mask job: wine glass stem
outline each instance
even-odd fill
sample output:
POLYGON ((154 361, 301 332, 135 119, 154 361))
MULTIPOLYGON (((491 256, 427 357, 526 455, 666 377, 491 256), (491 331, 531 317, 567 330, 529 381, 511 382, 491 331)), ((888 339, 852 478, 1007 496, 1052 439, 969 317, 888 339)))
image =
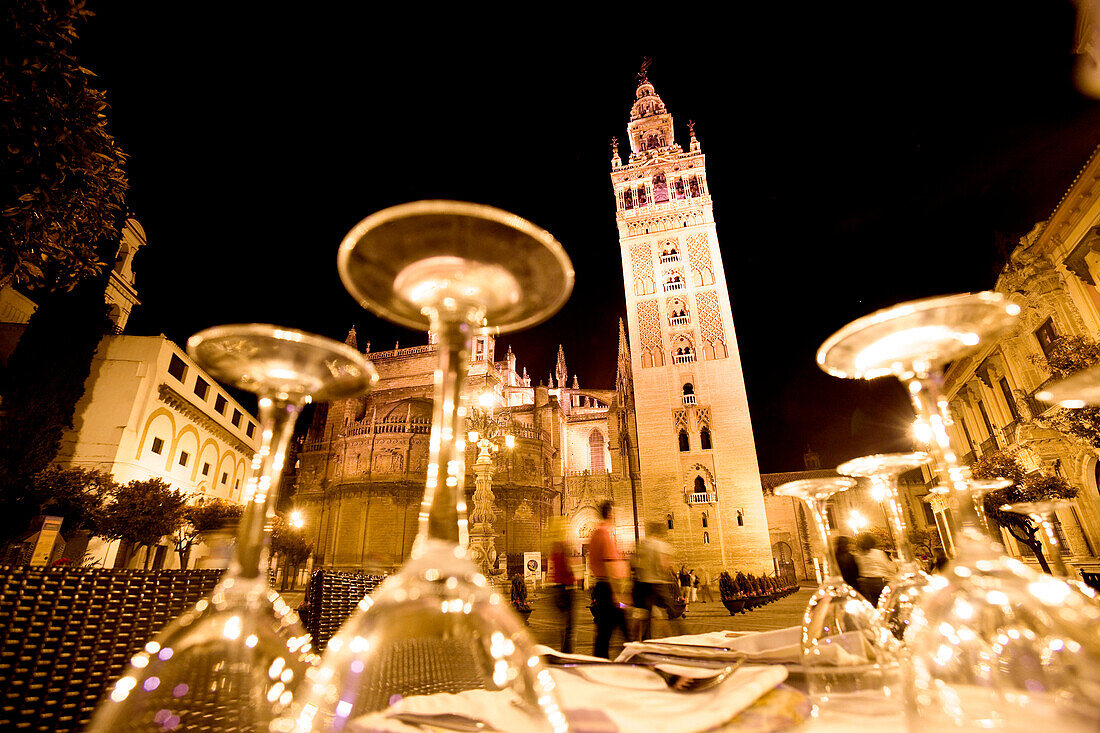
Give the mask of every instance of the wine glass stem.
POLYGON ((461 320, 433 319, 432 329, 436 336, 438 360, 434 376, 434 401, 426 484, 419 517, 419 527, 415 550, 419 550, 424 542, 430 539, 439 539, 465 547, 468 542, 468 533, 464 484, 465 476, 465 448, 464 415, 460 414, 459 405, 467 370, 474 328, 471 323, 461 320))
POLYGON ((898 477, 894 474, 877 477, 886 491, 883 503, 892 528, 898 556, 899 565, 906 566, 914 564, 914 556, 908 535, 908 529, 898 497, 898 477))
POLYGON ((229 574, 245 578, 259 578, 265 571, 271 527, 287 448, 302 404, 268 396, 261 396, 258 405, 262 444, 254 455, 242 498, 244 508, 239 527, 235 554, 229 568, 229 574))
POLYGON ((829 533, 830 529, 827 511, 829 497, 823 498, 807 498, 807 505, 814 518, 818 536, 824 550, 822 558, 823 565, 822 572, 824 578, 831 579, 839 576, 838 566, 833 547, 829 539, 829 533))
POLYGON ((1040 529, 1038 533, 1042 547, 1052 574, 1056 577, 1065 578, 1070 578, 1074 577, 1064 561, 1062 553, 1062 544, 1058 539, 1054 524, 1055 516, 1054 510, 1048 510, 1029 515, 1031 519, 1040 529))

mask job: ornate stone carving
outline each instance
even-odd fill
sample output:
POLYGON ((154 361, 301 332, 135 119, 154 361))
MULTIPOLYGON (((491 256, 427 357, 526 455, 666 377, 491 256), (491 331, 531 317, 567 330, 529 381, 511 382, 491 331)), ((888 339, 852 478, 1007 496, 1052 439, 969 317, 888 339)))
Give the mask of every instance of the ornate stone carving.
POLYGON ((698 309, 698 318, 701 339, 704 345, 704 357, 712 359, 723 358, 727 357, 727 351, 718 296, 714 290, 704 290, 696 293, 696 302, 698 309))
POLYGON ((700 232, 687 237, 687 252, 694 285, 701 286, 714 283, 713 265, 706 232, 700 232))
POLYGON ((663 352, 663 339, 657 299, 651 299, 638 302, 636 306, 641 346, 643 352, 642 359, 643 366, 660 366, 664 365, 663 352), (648 351, 648 360, 645 358, 648 351))
POLYGON ((652 249, 649 243, 633 244, 630 248, 631 265, 636 295, 643 295, 655 293, 655 280, 652 249))

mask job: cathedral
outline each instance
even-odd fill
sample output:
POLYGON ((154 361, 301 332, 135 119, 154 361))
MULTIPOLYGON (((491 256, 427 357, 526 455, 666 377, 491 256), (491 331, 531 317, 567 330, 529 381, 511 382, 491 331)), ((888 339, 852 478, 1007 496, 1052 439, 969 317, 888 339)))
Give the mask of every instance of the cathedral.
MULTIPOLYGON (((703 155, 692 124, 686 152, 675 140, 672 117, 643 72, 630 110, 628 160, 624 163, 612 140, 611 175, 625 286, 627 323, 619 322, 617 370, 601 388, 584 388, 570 375, 560 346, 555 371, 536 385, 510 348, 499 360, 493 336, 477 337, 472 351, 467 384, 471 428, 496 437, 490 448, 479 451, 474 439, 467 444, 467 506, 476 507, 478 478, 493 499, 475 518, 488 537, 488 544, 470 544, 481 564, 499 574, 521 572, 525 553, 546 553, 550 518, 561 516, 576 554, 583 555, 602 501, 613 500, 618 544, 629 552, 649 521, 664 522, 679 561, 713 577, 724 568, 764 574, 774 567, 753 435, 703 155)), ((315 563, 338 569, 392 570, 405 561, 415 537, 427 463, 435 347, 431 344, 372 352, 368 342, 365 354, 377 368, 381 379, 370 396, 319 406, 300 450, 295 501, 314 540, 315 563)), ((354 329, 346 341, 358 349, 354 329)))

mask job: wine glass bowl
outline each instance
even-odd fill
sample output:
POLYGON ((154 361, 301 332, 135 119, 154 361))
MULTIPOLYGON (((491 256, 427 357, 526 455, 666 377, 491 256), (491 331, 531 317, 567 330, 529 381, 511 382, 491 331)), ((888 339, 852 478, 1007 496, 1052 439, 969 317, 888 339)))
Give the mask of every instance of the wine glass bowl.
POLYGON ((372 364, 349 346, 320 336, 266 324, 237 324, 214 327, 195 334, 188 341, 188 352, 211 376, 220 381, 260 395, 290 400, 327 401, 345 399, 362 394, 376 384, 378 375, 372 364))
POLYGON ((301 407, 311 400, 347 398, 366 392, 378 378, 373 366, 349 346, 318 336, 262 324, 219 326, 196 334, 188 342, 189 355, 216 379, 258 393, 261 440, 244 487, 237 542, 231 564, 210 595, 172 622, 131 659, 131 665, 102 702, 88 730, 97 731, 221 730, 262 731, 292 703, 293 693, 317 659, 295 613, 268 584, 266 567, 268 537, 286 449, 301 407))
POLYGON ((1065 408, 1074 409, 1089 406, 1100 406, 1100 366, 1095 366, 1084 370, 1051 384, 1035 393, 1035 398, 1043 402, 1052 403, 1065 408))
POLYGON ((345 287, 366 308, 384 318, 419 331, 430 327, 432 309, 461 314, 462 318, 471 308, 477 311, 475 324, 499 333, 531 327, 558 311, 571 293, 574 277, 572 266, 561 245, 543 229, 511 213, 485 205, 445 200, 416 201, 388 208, 363 219, 343 240, 338 255, 338 268, 345 287))
POLYGON ((973 350, 979 342, 1002 332, 1016 322, 1021 308, 999 293, 980 292, 936 297, 907 302, 869 314, 852 322, 829 337, 817 351, 817 364, 830 375, 845 378, 871 379, 892 374, 904 379, 935 366, 941 366, 973 350))
POLYGON ((548 671, 544 670, 521 620, 467 557, 468 525, 464 485, 466 438, 463 386, 474 332, 506 332, 536 324, 556 312, 570 295, 574 270, 560 244, 547 232, 510 213, 485 206, 453 201, 423 201, 396 206, 369 216, 346 236, 338 253, 338 269, 345 285, 364 307, 391 321, 434 333, 437 353, 429 460, 418 531, 408 562, 367 598, 331 641, 297 712, 276 722, 272 730, 298 732, 384 726, 387 714, 423 711, 435 693, 453 694, 451 711, 494 721, 509 718, 509 729, 565 731, 568 727, 548 671))

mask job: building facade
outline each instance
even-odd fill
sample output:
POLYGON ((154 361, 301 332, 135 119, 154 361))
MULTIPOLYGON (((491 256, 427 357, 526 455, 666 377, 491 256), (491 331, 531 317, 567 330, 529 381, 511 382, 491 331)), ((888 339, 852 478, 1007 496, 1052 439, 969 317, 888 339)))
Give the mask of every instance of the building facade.
MULTIPOLYGON (((415 539, 427 465, 433 379, 437 356, 434 344, 371 352, 369 342, 364 353, 378 369, 380 381, 368 396, 317 406, 299 455, 294 506, 304 514, 307 535, 315 542, 315 565, 347 569, 393 570, 405 560, 415 539)), ((510 349, 497 361, 495 338, 485 335, 474 340, 466 388, 470 406, 491 403, 497 427, 515 438, 512 449, 501 443, 493 458, 491 484, 495 546, 487 551, 488 561, 502 573, 522 572, 524 552, 548 552, 546 530, 550 516, 564 516, 572 533, 575 554, 583 555, 588 536, 598 520, 598 503, 617 497, 629 499, 630 472, 624 468, 619 427, 629 422, 621 413, 622 389, 582 389, 575 375, 570 381, 564 353, 559 346, 555 367, 546 383, 535 384, 510 349)), ((466 445, 467 506, 474 507, 476 445, 466 445)), ((353 328, 346 342, 357 349, 357 338, 353 328)), ((624 539, 632 539, 631 531, 624 530, 624 539)))
POLYGON ((666 521, 669 539, 685 564, 703 569, 712 577, 724 567, 758 574, 774 570, 751 422, 703 154, 691 122, 687 152, 676 142, 672 116, 644 74, 637 88, 628 126, 629 156, 624 164, 613 140, 611 168, 625 289, 641 481, 638 511, 644 521, 666 521))
MULTIPOLYGON (((995 290, 1012 297, 1023 309, 1015 329, 998 339, 985 344, 975 353, 950 365, 944 385, 955 418, 951 435, 957 451, 968 464, 983 454, 1002 449, 1014 454, 1026 470, 1060 475, 1080 490, 1072 505, 1057 513, 1069 565, 1092 570, 1100 566, 1100 462, 1100 452, 1086 441, 1048 428, 1036 420, 1053 408, 1034 399, 1035 392, 1051 379, 1044 357, 1058 337, 1077 335, 1100 340, 1100 153, 1098 148, 1048 219, 1038 224, 1016 245, 998 278, 995 290)), ((1032 561, 1029 550, 1002 531, 1004 543, 1010 554, 1032 561)))
MULTIPOLYGON (((72 430, 66 430, 55 462, 62 465, 109 471, 119 483, 159 477, 193 501, 214 497, 239 503, 252 456, 259 446, 260 437, 256 419, 189 358, 181 348, 163 336, 118 336, 105 336, 97 349, 82 397, 76 406, 72 430)), ((92 557, 105 566, 113 565, 120 543, 95 540, 88 546, 92 557)), ((173 567, 178 562, 165 540, 154 550, 155 566, 173 567)), ((192 557, 202 560, 201 547, 192 557)))

